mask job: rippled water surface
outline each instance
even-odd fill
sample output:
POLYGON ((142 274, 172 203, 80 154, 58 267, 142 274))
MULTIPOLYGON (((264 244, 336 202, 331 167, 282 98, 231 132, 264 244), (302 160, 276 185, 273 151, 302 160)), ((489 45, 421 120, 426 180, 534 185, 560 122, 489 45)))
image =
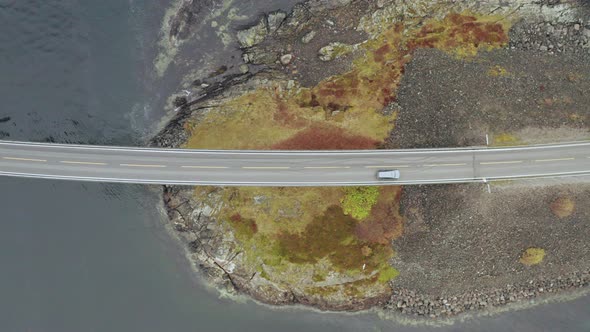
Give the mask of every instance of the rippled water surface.
MULTIPOLYGON (((219 298, 218 294, 205 288, 191 272, 178 244, 166 233, 157 188, 142 186, 100 184, 0 178, 1 195, 0 206, 0 331, 339 331, 420 331, 424 328, 406 327, 368 315, 323 314, 302 310, 272 310, 247 301, 243 303, 219 298)), ((154 112, 137 112, 137 105, 145 105, 145 54, 154 40, 158 27, 154 18, 163 14, 153 11, 161 7, 161 1, 101 0, 0 0, 0 138, 5 139, 130 145, 141 143, 146 130, 140 126, 154 120, 154 112)), ((590 331, 588 320, 589 297, 570 302, 546 305, 530 310, 510 313, 437 329, 441 331, 530 331, 549 330, 590 331)), ((258 1, 243 1, 244 13, 255 14, 258 1)), ((285 8, 291 1, 282 0, 275 3, 285 8)), ((265 2, 264 8, 273 8, 273 3, 265 2)))

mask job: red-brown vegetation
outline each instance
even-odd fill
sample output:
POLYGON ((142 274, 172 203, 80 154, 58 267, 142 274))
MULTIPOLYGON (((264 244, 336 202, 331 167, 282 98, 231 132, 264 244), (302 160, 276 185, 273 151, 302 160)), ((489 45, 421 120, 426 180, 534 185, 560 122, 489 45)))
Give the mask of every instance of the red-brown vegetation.
POLYGON ((344 129, 338 127, 327 125, 313 125, 288 139, 272 146, 272 149, 285 150, 343 150, 366 149, 374 149, 379 142, 373 139, 364 136, 348 134, 344 129))
POLYGON ((278 236, 279 244, 279 251, 290 263, 315 263, 326 256, 338 270, 360 270, 365 264, 365 271, 369 273, 374 270, 382 267, 393 254, 393 250, 389 244, 372 243, 366 242, 354 237, 354 231, 358 221, 351 217, 344 214, 342 209, 338 206, 332 206, 326 210, 324 214, 316 217, 311 223, 306 226, 305 232, 299 234, 285 233, 278 236))
POLYGON ((285 99, 276 91, 274 97, 277 107, 273 115, 273 120, 282 126, 289 128, 301 128, 307 124, 307 121, 298 117, 289 107, 289 106, 285 99))
POLYGON ((496 45, 508 42, 508 37, 502 24, 489 22, 478 22, 476 16, 464 15, 455 13, 450 15, 441 23, 444 25, 427 24, 421 28, 414 39, 410 40, 407 45, 408 50, 411 52, 418 48, 428 48, 441 47, 451 49, 465 45, 472 45, 477 48, 482 44, 489 45, 496 45))
POLYGON ((373 208, 368 218, 356 226, 355 233, 360 240, 372 243, 389 244, 394 239, 402 235, 403 229, 403 220, 399 213, 399 208, 398 204, 401 194, 401 189, 396 187, 386 187, 381 190, 380 199, 373 208), (396 198, 391 199, 392 195, 396 198))
POLYGON ((245 239, 249 239, 258 232, 258 228, 255 220, 251 219, 246 219, 242 217, 239 213, 235 213, 230 217, 230 221, 238 237, 245 237, 245 239))

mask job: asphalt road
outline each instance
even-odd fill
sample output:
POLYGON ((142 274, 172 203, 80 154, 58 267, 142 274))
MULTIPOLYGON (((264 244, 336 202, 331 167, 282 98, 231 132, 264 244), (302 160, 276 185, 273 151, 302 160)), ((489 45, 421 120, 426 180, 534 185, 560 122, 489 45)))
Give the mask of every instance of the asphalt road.
POLYGON ((590 142, 578 142, 566 144, 503 148, 406 150, 346 151, 239 151, 159 149, 48 144, 40 143, 0 141, 0 175, 24 177, 106 182, 155 184, 242 186, 322 186, 419 184, 477 182, 504 179, 590 175, 590 142), (381 169, 399 169, 402 177, 397 181, 380 181, 376 179, 376 172, 381 169))

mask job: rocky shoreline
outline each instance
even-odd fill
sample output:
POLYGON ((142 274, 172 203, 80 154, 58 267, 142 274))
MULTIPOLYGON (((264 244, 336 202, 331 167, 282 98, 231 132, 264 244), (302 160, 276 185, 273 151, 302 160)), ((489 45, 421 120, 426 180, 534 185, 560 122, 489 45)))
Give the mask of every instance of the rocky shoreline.
POLYGON ((563 292, 572 292, 579 291, 590 284, 590 270, 582 272, 577 272, 552 279, 531 280, 527 283, 515 285, 508 285, 504 288, 474 291, 442 297, 436 297, 432 298, 408 289, 394 289, 393 294, 383 309, 397 312, 401 314, 422 317, 434 318, 455 316, 464 313, 484 310, 491 311, 496 308, 517 304, 536 299, 544 299, 563 292))
MULTIPOLYGON (((244 249, 237 245, 237 238, 217 216, 223 205, 223 192, 212 190, 206 196, 207 202, 197 199, 193 189, 168 185, 164 190, 164 201, 170 221, 189 250, 189 256, 210 283, 232 294, 244 293, 261 302, 276 305, 304 304, 321 310, 352 311, 375 309, 421 318, 437 318, 452 317, 468 312, 486 311, 539 298, 550 298, 554 295, 587 288, 590 278, 590 272, 585 261, 578 272, 568 268, 561 274, 558 264, 548 266, 550 273, 540 273, 538 278, 529 278, 525 281, 520 277, 502 287, 491 284, 479 289, 473 287, 473 276, 456 282, 470 291, 441 290, 441 295, 407 286, 409 281, 393 279, 387 286, 389 290, 383 288, 359 297, 342 297, 347 291, 339 290, 339 295, 313 294, 303 288, 286 286, 269 280, 264 269, 255 271, 246 266, 244 249)), ((244 52, 244 61, 250 66, 262 66, 262 70, 255 73, 243 69, 241 74, 229 74, 214 83, 193 86, 189 97, 174 100, 178 112, 165 128, 150 142, 151 146, 179 148, 189 141, 188 124, 197 122, 225 102, 261 86, 276 84, 288 91, 299 81, 303 85, 312 85, 331 75, 349 69, 369 32, 361 33, 356 28, 367 17, 374 21, 387 20, 385 12, 391 7, 390 16, 404 10, 395 7, 395 1, 378 1, 369 5, 362 1, 325 1, 315 0, 298 6, 289 14, 278 11, 270 13, 238 33, 237 39, 244 52), (358 14, 347 29, 342 28, 347 22, 333 22, 326 15, 325 9, 348 11, 358 14), (343 38, 336 38, 340 44, 332 43, 332 37, 317 31, 326 31, 343 38), (326 68, 320 73, 312 71, 320 64, 326 68), (346 45, 346 50, 339 54, 340 45, 346 45)), ((585 21, 577 17, 566 19, 561 16, 556 22, 518 21, 510 32, 509 50, 549 53, 553 55, 565 53, 583 57, 590 54, 590 19, 585 21)), ((398 127, 383 147, 412 147, 420 141, 404 135, 415 122, 412 113, 401 113, 398 127)), ((472 127, 469 123, 445 137, 427 137, 432 142, 450 142, 455 145, 481 144, 478 140, 470 141, 472 127)), ((385 109, 403 112, 409 105, 404 104, 406 100, 419 100, 408 91, 420 92, 420 85, 403 81, 399 95, 385 109)), ((195 1, 188 1, 182 8, 182 15, 175 16, 183 20, 181 30, 190 31, 187 21, 187 12, 195 1)), ((429 225, 432 221, 427 219, 421 225, 408 227, 408 233, 438 230, 429 225)), ((556 3, 538 3, 534 4, 548 11, 564 4, 556 3)), ((564 101, 572 107, 584 101, 571 98, 564 101)), ((452 203, 440 216, 453 217, 446 212, 454 212, 452 203)), ((399 264, 406 267, 423 263, 418 260, 399 264)), ((403 237, 392 242, 395 248, 408 239, 403 237)), ((407 258, 403 256, 404 251, 400 249, 401 257, 393 260, 394 265, 407 258)), ((442 134, 435 122, 426 125, 442 134)), ((436 58, 447 65, 452 60, 436 58)), ((579 11, 584 13, 588 9, 580 4, 579 11)), ((545 89, 545 83, 538 83, 542 93, 545 89)), ((414 72, 405 73, 414 81, 414 72)), ((580 214, 575 221, 582 220, 586 215, 580 214)), ((567 6, 561 13, 571 14, 567 6)), ((414 7, 407 10, 418 16, 414 7)), ((332 115, 338 115, 341 110, 332 110, 332 115)), ((186 32, 180 37, 189 38, 190 34, 186 32)), ((425 2, 423 10, 433 3, 425 2)), ((429 284, 427 278, 417 281, 429 284)), ((179 24, 171 24, 178 31, 179 24)))

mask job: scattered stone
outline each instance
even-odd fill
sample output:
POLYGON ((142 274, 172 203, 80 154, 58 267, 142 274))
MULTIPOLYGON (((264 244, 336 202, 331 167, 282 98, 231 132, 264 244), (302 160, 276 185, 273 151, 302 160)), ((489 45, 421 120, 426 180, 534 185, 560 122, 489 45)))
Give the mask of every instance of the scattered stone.
POLYGON ((247 64, 243 64, 239 66, 239 69, 242 74, 245 74, 249 72, 249 66, 247 64))
POLYGON ((293 59, 293 55, 291 54, 284 54, 286 55, 282 55, 280 59, 281 64, 285 66, 289 65, 292 61, 293 59))
MULTIPOLYGON (((312 31, 314 30, 311 31, 302 37, 301 41, 303 42, 301 43, 308 44, 316 35, 316 31, 312 31)), ((590 33, 590 30, 588 30, 589 31, 590 33)))
POLYGON ((268 51, 258 48, 250 48, 243 53, 242 58, 245 63, 258 64, 274 64, 279 58, 279 53, 268 51))
POLYGON ((528 50, 532 49, 544 51, 550 50, 557 53, 579 53, 584 49, 590 47, 590 29, 584 27, 580 24, 563 23, 553 22, 549 23, 541 22, 536 23, 526 22, 521 22, 514 25, 510 33, 510 48, 515 49, 528 50))
POLYGON ((295 86, 295 81, 293 80, 289 80, 287 83, 287 90, 292 90, 295 86))
POLYGON ((590 281, 590 271, 576 272, 569 275, 550 280, 542 279, 534 281, 532 280, 519 285, 515 285, 500 289, 491 289, 485 292, 467 292, 449 299, 440 299, 434 302, 428 301, 421 295, 406 289, 397 289, 393 293, 385 308, 409 315, 421 316, 425 317, 436 318, 442 315, 451 316, 457 315, 465 311, 471 311, 503 306, 514 302, 521 301, 525 299, 532 300, 547 293, 587 286, 590 281))

